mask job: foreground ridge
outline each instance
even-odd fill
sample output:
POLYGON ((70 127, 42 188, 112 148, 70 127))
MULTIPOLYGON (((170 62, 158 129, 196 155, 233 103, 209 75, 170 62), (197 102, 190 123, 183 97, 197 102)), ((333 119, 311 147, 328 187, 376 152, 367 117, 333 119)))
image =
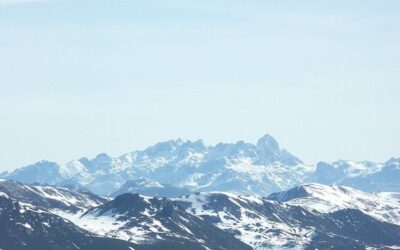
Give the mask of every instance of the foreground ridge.
POLYGON ((400 205, 398 193, 366 193, 352 188, 334 185, 307 184, 265 197, 253 195, 244 195, 225 192, 210 192, 189 194, 172 199, 146 196, 130 193, 121 194, 112 199, 105 199, 81 190, 76 191, 61 187, 37 185, 29 185, 7 180, 0 180, 0 219, 3 231, 0 242, 0 248, 9 249, 40 249, 40 242, 56 242, 58 249, 101 249, 106 246, 110 249, 302 249, 344 249, 363 249, 367 248, 394 249, 400 247, 400 205))

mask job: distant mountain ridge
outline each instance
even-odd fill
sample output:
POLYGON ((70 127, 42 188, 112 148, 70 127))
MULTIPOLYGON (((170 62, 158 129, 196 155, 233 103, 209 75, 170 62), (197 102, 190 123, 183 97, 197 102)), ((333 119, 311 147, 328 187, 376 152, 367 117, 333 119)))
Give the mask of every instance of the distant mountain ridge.
POLYGON ((68 186, 87 189, 99 195, 120 194, 130 189, 134 192, 146 195, 171 197, 178 196, 184 192, 202 192, 215 191, 265 195, 285 190, 304 183, 313 182, 330 185, 331 184, 346 185, 369 192, 388 191, 400 191, 400 158, 393 158, 384 163, 343 161, 343 160, 332 163, 320 162, 314 166, 303 163, 300 159, 281 147, 271 135, 265 135, 254 144, 241 141, 234 143, 220 143, 214 146, 207 146, 200 140, 194 141, 172 140, 159 143, 144 150, 131 152, 118 157, 111 157, 106 154, 100 154, 93 159, 82 158, 61 165, 53 162, 42 161, 16 170, 10 173, 3 173, 2 178, 12 179, 25 183, 37 183, 68 186), (131 186, 139 180, 145 180, 152 183, 158 183, 159 188, 131 186))
POLYGON ((111 197, 115 197, 124 193, 137 193, 142 195, 151 196, 171 198, 178 197, 187 194, 191 193, 190 189, 177 187, 171 185, 165 184, 161 184, 157 182, 144 179, 138 179, 136 180, 129 180, 117 190, 111 194, 111 197))

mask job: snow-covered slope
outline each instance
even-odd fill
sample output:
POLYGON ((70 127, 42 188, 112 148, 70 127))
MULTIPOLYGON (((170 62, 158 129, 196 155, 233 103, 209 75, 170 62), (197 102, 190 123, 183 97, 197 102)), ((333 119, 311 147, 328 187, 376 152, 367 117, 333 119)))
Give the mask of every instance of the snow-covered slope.
POLYGON ((302 209, 290 207, 283 207, 278 204, 265 200, 260 197, 252 196, 236 195, 228 193, 219 193, 201 193, 184 196, 178 199, 181 203, 181 206, 186 207, 186 211, 195 215, 201 217, 220 228, 226 231, 233 233, 237 238, 256 249, 289 248, 296 246, 302 249, 311 241, 315 228, 307 226, 301 227, 298 223, 298 216, 303 217, 306 215, 306 211, 302 211, 302 209))
MULTIPOLYGON (((347 209, 356 209, 379 220, 400 225, 400 203, 391 197, 386 193, 366 193, 349 187, 333 185, 329 186, 318 184, 306 184, 291 189, 287 191, 272 194, 266 199, 284 202, 287 204, 300 206, 310 211, 317 211, 321 213, 329 213, 340 210, 347 209)), ((395 194, 393 193, 389 195, 395 196, 395 194)))
MULTIPOLYGON (((370 247, 386 247, 400 244, 395 239, 400 233, 400 227, 385 221, 392 221, 381 218, 377 219, 364 213, 360 210, 343 207, 329 213, 310 212, 307 207, 298 206, 297 204, 283 203, 254 196, 237 195, 226 193, 201 193, 184 196, 177 199, 186 210, 186 211, 198 216, 224 230, 233 233, 237 238, 250 245, 255 249, 325 249, 329 248, 340 249, 364 249, 370 247), (386 227, 385 231, 381 230, 386 227)), ((369 208, 378 212, 383 207, 379 206, 369 208)), ((314 200, 313 205, 318 206, 321 200, 314 200)))
POLYGON ((60 172, 59 168, 60 168, 58 164, 53 162, 44 161, 40 161, 40 162, 17 169, 14 171, 3 176, 5 178, 12 179, 20 182, 29 184, 36 183, 49 184, 53 184, 57 183, 63 179, 63 177, 60 172))
POLYGON ((56 209, 72 213, 76 213, 80 211, 83 211, 89 208, 100 205, 107 201, 107 200, 91 193, 85 192, 79 192, 60 187, 40 185, 28 185, 10 180, 0 179, 0 192, 24 204, 29 204, 34 206, 43 210, 56 209))
POLYGON ((195 216, 186 212, 178 207, 175 202, 164 198, 154 198, 142 196, 135 194, 126 193, 117 197, 113 200, 98 207, 89 210, 81 216, 77 217, 73 219, 74 223, 98 235, 121 239, 139 244, 144 244, 148 242, 169 241, 178 242, 183 245, 187 245, 187 249, 201 248, 208 249, 251 249, 250 247, 236 239, 229 233, 225 232, 195 216))
MULTIPOLYGON (((103 250, 114 249, 123 250, 140 249, 133 243, 115 239, 105 238, 101 238, 81 228, 57 215, 28 203, 17 201, 12 193, 9 195, 0 190, 0 249, 9 250, 41 250, 45 249, 74 250, 82 249, 91 250, 103 250)), ((48 190, 43 193, 44 199, 48 198, 45 194, 48 190)), ((148 250, 154 248, 140 248, 148 250)), ((21 193, 17 196, 22 199, 21 193)), ((26 202, 30 197, 25 197, 26 202)), ((35 203, 35 200, 30 201, 35 203)))
POLYGON ((400 226, 377 219, 357 209, 345 208, 328 213, 311 212, 301 206, 266 199, 261 197, 214 192, 187 195, 174 199, 153 198, 132 194, 124 194, 101 206, 90 209, 82 215, 68 218, 82 228, 86 229, 100 236, 118 238, 141 245, 147 242, 170 241, 213 249, 246 249, 247 244, 254 249, 324 249, 328 248, 339 249, 346 249, 385 248, 400 246, 400 226), (238 240, 242 241, 245 245, 238 245, 238 240))
POLYGON ((319 183, 328 185, 333 184, 349 186, 358 189, 368 192, 400 192, 400 158, 393 158, 384 163, 377 163, 365 161, 359 162, 342 160, 331 163, 322 162, 318 163, 316 169, 305 181, 319 183))

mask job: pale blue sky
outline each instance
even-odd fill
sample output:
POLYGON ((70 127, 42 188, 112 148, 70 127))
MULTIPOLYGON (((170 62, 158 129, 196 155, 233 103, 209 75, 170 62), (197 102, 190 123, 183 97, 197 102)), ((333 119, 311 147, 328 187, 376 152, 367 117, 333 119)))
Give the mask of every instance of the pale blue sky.
POLYGON ((44 159, 63 162, 85 156, 92 157, 102 152, 115 156, 171 138, 195 139, 202 138, 206 144, 243 140, 253 142, 266 133, 271 134, 287 149, 308 163, 324 160, 350 159, 383 161, 400 154, 400 1, 286 1, 202 0, 90 1, 58 0, 48 1, 0 0, 0 170, 11 169, 44 159))

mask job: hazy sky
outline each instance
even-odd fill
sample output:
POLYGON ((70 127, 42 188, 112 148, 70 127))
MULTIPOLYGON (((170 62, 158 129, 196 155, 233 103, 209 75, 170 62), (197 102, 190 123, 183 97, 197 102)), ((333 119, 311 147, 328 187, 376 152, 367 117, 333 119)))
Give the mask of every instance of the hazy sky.
POLYGON ((203 139, 206 144, 243 140, 253 142, 266 133, 275 137, 281 145, 308 163, 346 159, 384 161, 393 156, 400 156, 400 1, 347 1, 309 1, 181 0, 110 1, 70 0, 58 1, 0 0, 0 170, 12 169, 44 159, 63 163, 84 156, 93 157, 98 153, 105 152, 113 156, 143 148, 160 141, 180 137, 184 139, 203 139))

